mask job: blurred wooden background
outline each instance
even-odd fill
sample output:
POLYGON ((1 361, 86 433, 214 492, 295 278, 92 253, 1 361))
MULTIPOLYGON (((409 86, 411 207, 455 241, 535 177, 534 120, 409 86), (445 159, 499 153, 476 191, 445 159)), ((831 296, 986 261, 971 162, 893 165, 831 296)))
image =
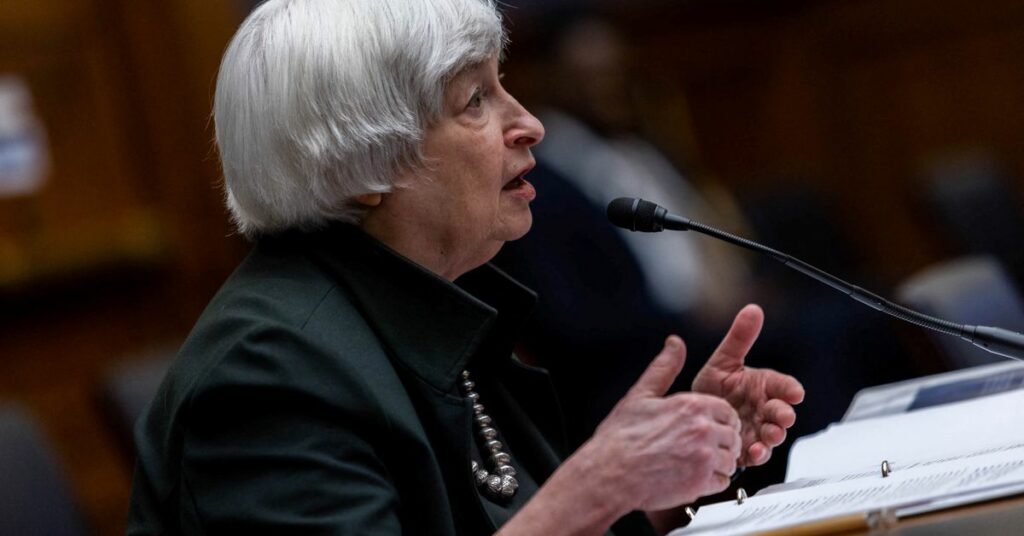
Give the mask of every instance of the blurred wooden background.
MULTIPOLYGON (((88 520, 100 535, 123 533, 131 463, 120 454, 98 410, 96 397, 99 378, 115 363, 179 341, 246 247, 232 232, 222 207, 209 113, 216 70, 224 46, 244 14, 243 2, 192 0, 142 2, 127 0, 18 0, 0 3, 0 74, 19 75, 28 81, 50 140, 52 173, 38 194, 0 201, 0 399, 24 401, 42 422, 69 474, 88 520)), ((932 230, 919 202, 922 172, 934 158, 964 149, 983 148, 1003 159, 1014 177, 1024 177, 1024 61, 1024 4, 1016 0, 835 0, 774 3, 765 2, 608 4, 629 31, 635 63, 652 82, 648 130, 663 146, 675 148, 693 167, 737 192, 761 192, 792 182, 841 199, 836 219, 852 238, 877 280, 892 284, 948 252, 948 244, 932 230)), ((537 53, 530 44, 540 29, 527 9, 508 12, 513 24, 508 83, 531 99, 530 65, 537 53)))
POLYGON ((0 3, 0 73, 24 76, 32 90, 37 112, 44 120, 51 146, 52 174, 38 195, 0 200, 0 263, 6 276, 0 297, 0 398, 24 401, 42 423, 70 475, 87 520, 99 534, 123 534, 131 472, 98 409, 98 383, 111 365, 156 347, 177 343, 245 249, 232 234, 221 207, 217 167, 209 124, 210 96, 221 51, 241 17, 241 8, 233 3, 196 0, 141 2, 126 0, 32 0, 0 3))

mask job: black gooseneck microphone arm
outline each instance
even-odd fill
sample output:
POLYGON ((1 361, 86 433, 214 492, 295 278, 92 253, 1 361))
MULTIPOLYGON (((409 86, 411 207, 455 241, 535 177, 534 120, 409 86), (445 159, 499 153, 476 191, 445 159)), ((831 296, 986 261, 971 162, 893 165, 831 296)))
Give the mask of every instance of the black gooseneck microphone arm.
POLYGON ((1024 360, 1024 334, 996 327, 959 324, 923 314, 892 302, 864 289, 846 282, 813 266, 774 249, 701 223, 671 213, 654 203, 636 198, 618 198, 609 203, 607 211, 609 220, 615 225, 632 231, 649 232, 659 232, 663 230, 690 230, 711 236, 743 248, 767 255, 787 266, 831 287, 868 306, 902 320, 929 329, 961 338, 991 353, 1018 360, 1024 360))

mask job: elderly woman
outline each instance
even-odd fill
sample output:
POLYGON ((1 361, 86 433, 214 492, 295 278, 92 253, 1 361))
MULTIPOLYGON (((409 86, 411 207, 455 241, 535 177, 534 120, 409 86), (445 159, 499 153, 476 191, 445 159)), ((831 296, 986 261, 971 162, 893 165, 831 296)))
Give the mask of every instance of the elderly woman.
POLYGON ((254 249, 205 310, 137 430, 138 457, 129 534, 549 534, 641 534, 673 528, 675 508, 726 488, 736 467, 763 464, 795 419, 792 407, 804 394, 797 380, 775 372, 744 368, 744 358, 761 328, 762 313, 755 305, 746 307, 687 393, 664 396, 685 360, 682 341, 674 336, 588 442, 567 458, 562 453, 560 411, 544 372, 524 365, 510 355, 518 327, 536 297, 487 263, 505 243, 523 236, 530 227, 534 187, 523 178, 533 165, 530 148, 543 139, 543 126, 501 87, 498 65, 506 37, 492 0, 269 0, 248 17, 225 54, 216 91, 215 121, 230 210, 241 232, 255 240, 254 249))

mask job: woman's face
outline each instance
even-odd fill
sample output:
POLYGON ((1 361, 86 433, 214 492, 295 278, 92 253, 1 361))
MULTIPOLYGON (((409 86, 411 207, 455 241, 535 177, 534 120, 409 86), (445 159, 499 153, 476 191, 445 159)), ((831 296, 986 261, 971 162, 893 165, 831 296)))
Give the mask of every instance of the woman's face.
POLYGON ((405 186, 385 195, 380 205, 371 210, 363 225, 366 230, 400 252, 442 276, 452 279, 490 260, 506 241, 518 239, 529 230, 532 220, 529 204, 537 193, 523 177, 535 164, 529 149, 544 137, 543 125, 501 87, 497 59, 493 57, 483 63, 467 68, 453 78, 446 89, 443 111, 439 120, 427 130, 422 149, 427 162, 426 170, 404 179, 405 186))

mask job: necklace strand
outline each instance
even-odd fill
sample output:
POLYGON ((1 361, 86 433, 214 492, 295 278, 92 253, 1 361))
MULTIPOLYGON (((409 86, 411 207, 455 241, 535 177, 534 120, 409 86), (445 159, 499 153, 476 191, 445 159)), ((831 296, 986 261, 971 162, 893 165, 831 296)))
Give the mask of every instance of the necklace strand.
POLYGON ((464 396, 473 403, 475 434, 485 452, 490 453, 487 459, 492 470, 490 472, 475 461, 471 461, 471 470, 478 488, 491 499, 509 499, 513 497, 518 489, 519 483, 515 477, 517 473, 511 463, 510 455, 504 451, 504 446, 497 438, 499 433, 492 425, 492 418, 485 413, 485 408, 479 401, 479 394, 474 391, 475 383, 471 380, 469 371, 465 369, 462 373, 462 389, 464 396))

